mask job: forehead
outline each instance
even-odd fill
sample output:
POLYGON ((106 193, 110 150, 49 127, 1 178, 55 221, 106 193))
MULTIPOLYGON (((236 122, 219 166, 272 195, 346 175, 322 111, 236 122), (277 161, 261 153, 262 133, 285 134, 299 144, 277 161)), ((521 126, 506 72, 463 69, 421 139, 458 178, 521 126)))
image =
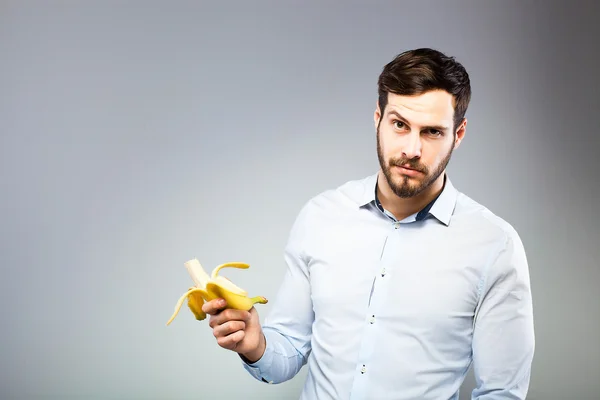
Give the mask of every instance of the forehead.
POLYGON ((396 111, 403 117, 416 124, 427 124, 445 122, 451 122, 454 114, 454 100, 452 95, 445 91, 437 90, 427 92, 417 95, 413 95, 409 96, 390 93, 388 95, 388 104, 386 107, 385 115, 389 115, 391 111, 396 111))

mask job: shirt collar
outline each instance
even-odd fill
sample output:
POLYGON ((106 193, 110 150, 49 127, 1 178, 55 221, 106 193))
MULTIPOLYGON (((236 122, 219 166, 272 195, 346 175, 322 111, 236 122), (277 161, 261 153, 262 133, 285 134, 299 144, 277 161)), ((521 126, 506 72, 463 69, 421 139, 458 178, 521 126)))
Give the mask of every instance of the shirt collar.
MULTIPOLYGON (((441 222, 448 226, 455 208, 458 192, 446 173, 444 187, 441 193, 419 213, 419 220, 421 216, 425 217, 430 214, 436 218, 441 222)), ((360 208, 371 203, 376 205, 376 193, 378 173, 369 176, 363 180, 363 189, 357 199, 357 202, 360 208)))

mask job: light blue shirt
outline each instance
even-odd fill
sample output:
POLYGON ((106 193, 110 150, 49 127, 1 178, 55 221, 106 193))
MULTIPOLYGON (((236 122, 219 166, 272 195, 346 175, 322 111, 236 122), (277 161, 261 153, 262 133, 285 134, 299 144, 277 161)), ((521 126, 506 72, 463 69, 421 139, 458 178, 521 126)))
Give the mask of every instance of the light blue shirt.
POLYGON ((267 351, 255 364, 241 363, 256 379, 276 384, 291 379, 307 363, 308 375, 301 396, 302 400, 352 399, 435 400, 458 399, 459 389, 472 362, 478 387, 472 393, 473 399, 526 399, 534 348, 533 312, 528 266, 522 242, 513 227, 484 207, 455 189, 447 176, 443 190, 423 220, 412 215, 399 222, 377 207, 375 198, 377 178, 375 174, 364 179, 347 182, 339 187, 319 194, 305 204, 294 223, 285 250, 286 272, 282 285, 263 326, 267 351))

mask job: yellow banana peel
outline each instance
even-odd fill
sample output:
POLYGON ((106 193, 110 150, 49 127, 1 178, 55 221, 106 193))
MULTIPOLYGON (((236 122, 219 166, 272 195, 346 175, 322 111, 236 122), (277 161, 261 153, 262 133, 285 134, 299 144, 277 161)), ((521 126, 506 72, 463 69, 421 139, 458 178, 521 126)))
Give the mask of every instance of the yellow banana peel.
POLYGON ((186 299, 188 307, 194 315, 196 319, 200 321, 206 319, 206 314, 202 309, 202 305, 206 302, 219 298, 224 299, 227 303, 226 307, 236 309, 249 311, 256 304, 265 304, 269 301, 263 296, 249 297, 247 292, 233 283, 228 279, 219 275, 221 269, 229 267, 243 269, 249 269, 249 264, 238 262, 230 262, 222 264, 216 267, 209 276, 196 258, 183 263, 195 284, 195 286, 190 287, 188 291, 181 296, 175 306, 174 313, 166 324, 168 325, 175 319, 186 299))

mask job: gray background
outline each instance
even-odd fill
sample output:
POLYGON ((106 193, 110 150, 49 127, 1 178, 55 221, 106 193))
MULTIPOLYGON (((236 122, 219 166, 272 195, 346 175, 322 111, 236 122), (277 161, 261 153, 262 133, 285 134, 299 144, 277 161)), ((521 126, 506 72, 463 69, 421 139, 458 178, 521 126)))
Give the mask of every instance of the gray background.
MULTIPOLYGON (((254 381, 242 368, 236 354, 218 348, 206 323, 195 322, 186 308, 169 328, 165 324, 178 298, 192 283, 182 263, 196 256, 209 269, 227 260, 250 262, 250 271, 229 270, 224 274, 252 293, 273 299, 285 269, 282 252, 291 223, 306 200, 321 191, 375 172, 377 165, 373 120, 377 77, 385 63, 402 50, 423 46, 434 47, 457 57, 470 72, 474 92, 465 142, 452 159, 449 170, 455 186, 512 223, 522 236, 529 258, 534 299, 537 343, 529 399, 596 399, 600 390, 600 336, 598 188, 598 7, 589 2, 496 1, 382 2, 230 2, 84 1, 1 1, 0 6, 0 269, 0 398, 5 399, 295 399, 299 393, 307 370, 288 383, 270 386, 254 381)), ((474 381, 468 377, 461 399, 466 399, 474 381)), ((258 307, 263 317, 270 304, 258 307)))

